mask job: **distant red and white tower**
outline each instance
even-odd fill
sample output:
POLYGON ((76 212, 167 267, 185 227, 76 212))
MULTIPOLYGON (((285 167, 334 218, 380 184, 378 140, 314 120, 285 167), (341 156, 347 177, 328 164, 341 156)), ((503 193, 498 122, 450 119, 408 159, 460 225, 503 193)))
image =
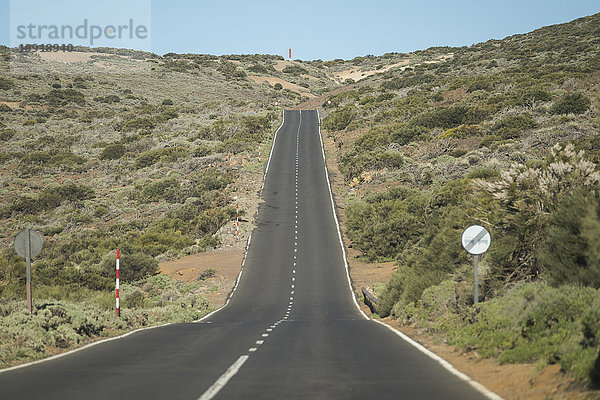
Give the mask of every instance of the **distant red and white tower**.
POLYGON ((289 52, 289 61, 292 61, 292 50, 290 47, 289 52))

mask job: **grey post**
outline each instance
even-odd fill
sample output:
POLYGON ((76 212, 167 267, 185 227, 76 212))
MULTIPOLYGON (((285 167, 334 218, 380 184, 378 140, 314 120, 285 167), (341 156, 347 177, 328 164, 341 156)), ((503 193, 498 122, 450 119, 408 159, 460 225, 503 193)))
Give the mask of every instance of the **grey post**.
POLYGON ((464 230, 461 236, 461 241, 463 246, 466 251, 474 256, 474 304, 477 304, 479 300, 478 264, 480 255, 484 253, 489 248, 491 241, 491 237, 488 231, 484 227, 477 225, 472 225, 464 230))
POLYGON ((32 311, 32 302, 31 279, 31 229, 26 229, 27 232, 26 237, 26 276, 27 282, 26 280, 27 300, 27 307, 30 314, 32 311))
POLYGON ((40 254, 43 244, 42 236, 34 230, 29 229, 25 229, 16 236, 14 243, 15 251, 26 260, 26 281, 27 303, 28 312, 32 313, 32 293, 31 270, 31 259, 40 254))
POLYGON ((474 255, 474 303, 477 304, 478 302, 478 261, 479 255, 474 255))

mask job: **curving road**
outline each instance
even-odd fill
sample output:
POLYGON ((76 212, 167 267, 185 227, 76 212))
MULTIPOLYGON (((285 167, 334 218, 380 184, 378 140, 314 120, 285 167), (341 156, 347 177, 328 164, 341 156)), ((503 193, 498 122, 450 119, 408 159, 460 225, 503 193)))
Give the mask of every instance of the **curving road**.
POLYGON ((368 398, 445 399, 481 399, 485 396, 384 326, 366 319, 355 306, 346 271, 325 170, 317 111, 285 111, 285 123, 278 131, 263 190, 264 202, 260 208, 239 285, 230 302, 225 308, 198 323, 172 325, 143 331, 39 364, 0 373, 0 399, 186 399, 364 399, 368 398))

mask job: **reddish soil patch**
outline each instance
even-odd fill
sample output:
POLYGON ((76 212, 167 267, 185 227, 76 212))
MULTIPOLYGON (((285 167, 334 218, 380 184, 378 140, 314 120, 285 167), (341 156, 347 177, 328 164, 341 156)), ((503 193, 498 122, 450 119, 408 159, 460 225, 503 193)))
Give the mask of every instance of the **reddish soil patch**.
POLYGON ((34 105, 30 105, 28 104, 23 106, 21 102, 0 101, 0 105, 5 105, 9 107, 13 110, 22 108, 28 111, 33 110, 47 110, 49 106, 34 105))
POLYGON ((236 249, 230 249, 196 254, 179 258, 175 260, 163 262, 159 264, 159 268, 160 272, 168 275, 177 280, 184 280, 190 282, 195 281, 201 284, 201 295, 209 301, 211 308, 216 309, 225 304, 227 297, 232 290, 239 274, 241 270, 241 266, 244 255, 244 250, 236 249), (214 270, 214 276, 205 278, 202 277, 203 272, 210 269, 214 270))
POLYGON ((560 371, 560 365, 553 365, 537 372, 534 364, 500 364, 494 359, 483 359, 475 352, 462 352, 454 347, 444 344, 441 338, 434 337, 413 327, 401 325, 397 321, 387 318, 380 320, 399 330, 449 362, 457 369, 474 379, 490 390, 507 399, 529 399, 534 400, 557 399, 600 399, 600 391, 586 391, 582 385, 566 374, 560 371))
POLYGON ((221 240, 221 247, 213 251, 184 256, 177 259, 164 261, 159 264, 159 271, 170 276, 175 279, 190 282, 196 282, 200 284, 200 294, 208 300, 211 308, 216 309, 224 305, 235 284, 240 273, 248 239, 254 227, 254 219, 261 201, 258 194, 262 183, 263 173, 262 167, 251 171, 247 169, 250 160, 246 158, 230 157, 227 161, 230 167, 236 168, 241 173, 232 189, 233 201, 238 204, 241 212, 239 237, 236 236, 236 226, 234 221, 223 226, 217 233, 221 240), (210 269, 214 270, 214 275, 208 276, 202 273, 210 269))

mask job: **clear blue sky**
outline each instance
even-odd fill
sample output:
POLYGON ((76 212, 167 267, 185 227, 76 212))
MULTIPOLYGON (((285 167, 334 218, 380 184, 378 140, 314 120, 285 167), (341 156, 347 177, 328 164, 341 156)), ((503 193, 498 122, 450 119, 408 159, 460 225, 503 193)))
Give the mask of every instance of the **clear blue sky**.
MULTIPOLYGON (((277 54, 287 57, 288 48, 293 48, 293 57, 307 60, 316 59, 352 58, 356 56, 369 54, 380 55, 387 52, 408 52, 433 46, 461 46, 527 32, 546 25, 560 23, 600 12, 600 2, 596 0, 453 0, 409 1, 375 0, 366 1, 342 0, 265 1, 145 0, 151 3, 151 50, 158 54, 173 52, 183 53, 238 54, 261 53, 277 54)), ((0 0, 0 44, 10 44, 10 0, 0 0)), ((56 12, 68 14, 74 6, 84 8, 86 4, 98 6, 102 1, 70 0, 45 1, 56 12)))

